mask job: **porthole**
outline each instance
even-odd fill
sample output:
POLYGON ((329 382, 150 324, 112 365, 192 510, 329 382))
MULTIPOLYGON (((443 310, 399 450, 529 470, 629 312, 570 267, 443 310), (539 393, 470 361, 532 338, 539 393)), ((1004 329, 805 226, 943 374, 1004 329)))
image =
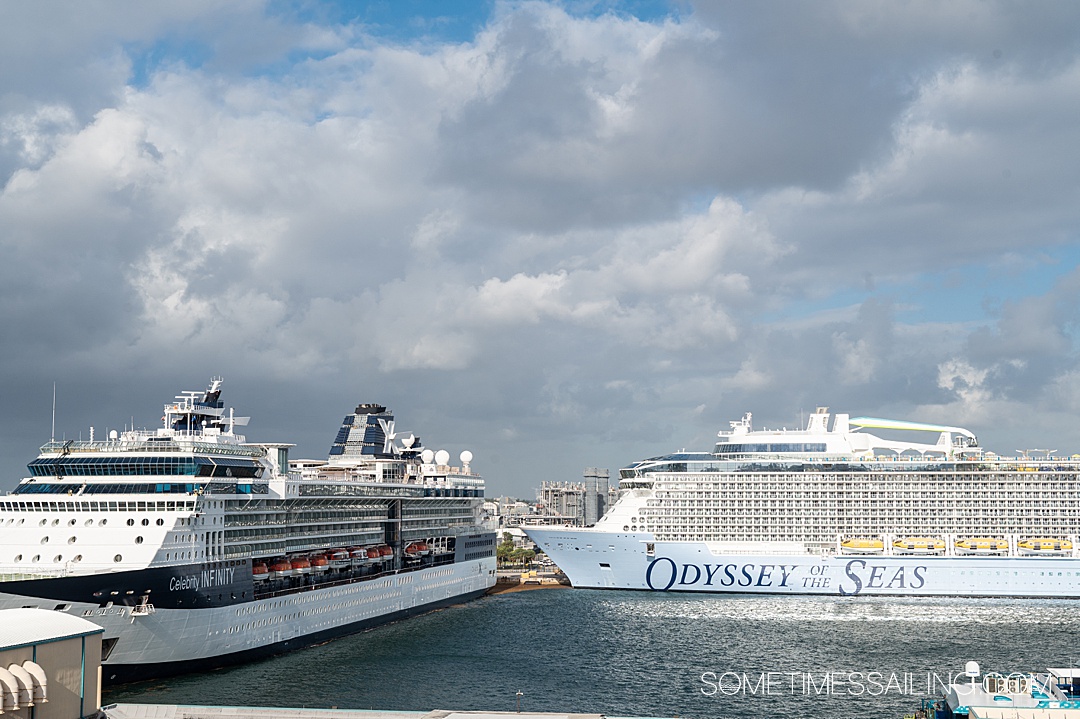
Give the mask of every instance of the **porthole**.
POLYGON ((118 554, 114 556, 114 562, 118 563, 122 561, 122 555, 118 554))
POLYGON ((71 560, 74 562, 78 562, 82 561, 82 555, 80 554, 81 555, 77 555, 71 560))
POLYGON ((58 563, 62 561, 62 555, 57 555, 53 558, 54 563, 58 563))
POLYGON ((135 543, 138 544, 142 544, 144 540, 142 536, 139 536, 135 538, 135 543))
POLYGON ((47 536, 43 537, 40 543, 43 544, 47 544, 49 540, 49 538, 50 537, 47 536))
POLYGON ((99 526, 105 526, 107 523, 107 518, 104 518, 99 521, 99 526))
POLYGON ((145 518, 141 521, 142 526, 148 526, 149 524, 149 519, 145 518))
POLYGON ((161 518, 158 518, 156 521, 157 526, 163 526, 164 522, 165 521, 161 518))
POLYGON ((93 519, 87 519, 83 526, 85 526, 89 527, 93 525, 94 521, 93 519))
POLYGON ((73 526, 75 525, 77 520, 74 518, 73 518, 68 521, 69 526, 73 526))
POLYGON ((22 525, 23 524, 25 520, 24 518, 20 518, 18 522, 18 525, 22 525))
POLYGON ((131 518, 129 518, 126 523, 128 527, 129 526, 134 526, 135 522, 135 520, 131 518))
POLYGON ((629 531, 629 526, 624 524, 623 531, 629 531))
POLYGON ((40 555, 34 555, 34 557, 32 559, 33 562, 39 562, 40 560, 40 555))
POLYGON ((39 522, 39 526, 44 526, 46 525, 48 520, 47 519, 43 519, 39 522))
POLYGON ((22 553, 18 555, 16 555, 14 559, 15 562, 21 562, 23 557, 22 553))
POLYGON ((77 537, 73 536, 68 539, 68 544, 73 544, 76 542, 76 538, 77 537))
POLYGON ((58 526, 60 522, 59 518, 55 519, 54 519, 52 523, 52 526, 58 526))

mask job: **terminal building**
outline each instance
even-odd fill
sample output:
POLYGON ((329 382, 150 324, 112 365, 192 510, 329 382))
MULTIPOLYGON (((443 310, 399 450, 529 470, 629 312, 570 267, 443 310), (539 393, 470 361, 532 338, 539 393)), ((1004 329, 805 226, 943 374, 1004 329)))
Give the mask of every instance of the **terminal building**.
POLYGON ((100 716, 101 675, 100 671, 102 628, 88 620, 59 611, 30 608, 0 610, 0 708, 4 719, 86 719, 100 716))

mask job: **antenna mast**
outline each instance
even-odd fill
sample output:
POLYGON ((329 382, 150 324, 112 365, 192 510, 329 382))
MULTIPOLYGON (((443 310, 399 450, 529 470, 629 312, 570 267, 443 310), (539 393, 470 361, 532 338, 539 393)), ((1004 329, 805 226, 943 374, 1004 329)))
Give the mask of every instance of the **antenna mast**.
POLYGON ((53 387, 52 414, 51 437, 50 442, 55 441, 55 427, 56 405, 56 384, 54 380, 53 387))

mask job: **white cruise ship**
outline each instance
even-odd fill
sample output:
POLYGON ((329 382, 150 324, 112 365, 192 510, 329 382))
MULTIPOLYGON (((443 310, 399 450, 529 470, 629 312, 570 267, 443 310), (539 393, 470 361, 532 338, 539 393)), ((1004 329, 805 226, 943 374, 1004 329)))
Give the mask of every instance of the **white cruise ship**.
POLYGON ((470 471, 471 452, 461 452, 462 466, 450 467, 448 452, 425 450, 415 436, 395 432, 393 415, 380 405, 362 404, 345 417, 326 461, 289 462, 289 444, 248 442, 234 430, 247 422, 223 408, 218 377, 205 392, 185 392, 165 406, 161 429, 111 432, 105 440, 49 441, 29 466, 30 474, 8 495, 0 497, 0 608, 33 607, 52 609, 87 618, 103 627, 103 680, 119 682, 212 668, 319 643, 342 635, 481 595, 495 583, 495 534, 479 526, 484 481, 470 471))
POLYGON ((1080 533, 1080 461, 1054 458, 1049 451, 1032 450, 1041 457, 1002 458, 980 448, 974 434, 960 427, 836 415, 830 428, 828 408, 818 408, 803 430, 753 430, 749 414, 721 433, 712 452, 682 452, 636 462, 620 471, 620 498, 595 525, 583 528, 561 526, 523 527, 577 587, 710 592, 855 595, 867 594, 1002 597, 1080 597, 1080 560, 1076 535, 1080 533), (939 438, 932 444, 884 439, 865 430, 892 430, 895 435, 932 432, 939 438))

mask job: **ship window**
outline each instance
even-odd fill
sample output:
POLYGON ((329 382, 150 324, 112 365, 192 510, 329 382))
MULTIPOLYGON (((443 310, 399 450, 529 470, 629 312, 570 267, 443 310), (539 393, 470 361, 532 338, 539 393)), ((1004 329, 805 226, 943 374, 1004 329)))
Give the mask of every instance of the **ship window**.
POLYGON ((71 526, 73 526, 75 525, 77 520, 75 518, 71 518, 73 519, 70 519, 68 524, 71 526))
POLYGON ((74 562, 80 562, 83 558, 81 554, 80 555, 76 555, 72 560, 74 562))
POLYGON ((45 526, 47 523, 47 519, 43 519, 39 522, 39 526, 45 526))
POLYGON ((34 557, 32 559, 33 562, 37 562, 40 561, 40 555, 34 555, 34 557))
POLYGON ((142 536, 138 536, 137 538, 136 536, 135 542, 136 544, 140 544, 144 541, 142 536))
POLYGON ((23 557, 22 553, 18 555, 16 555, 14 559, 15 562, 21 562, 23 557))
POLYGON ((54 558, 54 563, 58 563, 61 562, 62 558, 62 555, 56 555, 54 558))
POLYGON ((84 525, 88 527, 93 525, 93 520, 91 519, 87 519, 84 525))
POLYGON ((104 519, 104 518, 99 521, 99 526, 105 526, 107 523, 107 519, 104 519))
POLYGON ((50 537, 47 536, 43 537, 40 543, 43 544, 47 544, 49 540, 49 538, 50 537))
POLYGON ((122 555, 118 554, 114 556, 114 562, 118 563, 122 561, 122 555))
POLYGON ((160 518, 159 517, 156 521, 157 526, 163 526, 164 522, 164 520, 160 518))
POLYGON ((134 519, 130 518, 129 518, 126 523, 127 523, 127 526, 134 526, 134 519))
POLYGON ((149 519, 145 518, 141 521, 142 526, 148 526, 149 524, 149 519))
POLYGON ((77 537, 73 536, 68 539, 68 544, 72 544, 76 542, 76 538, 77 537))

